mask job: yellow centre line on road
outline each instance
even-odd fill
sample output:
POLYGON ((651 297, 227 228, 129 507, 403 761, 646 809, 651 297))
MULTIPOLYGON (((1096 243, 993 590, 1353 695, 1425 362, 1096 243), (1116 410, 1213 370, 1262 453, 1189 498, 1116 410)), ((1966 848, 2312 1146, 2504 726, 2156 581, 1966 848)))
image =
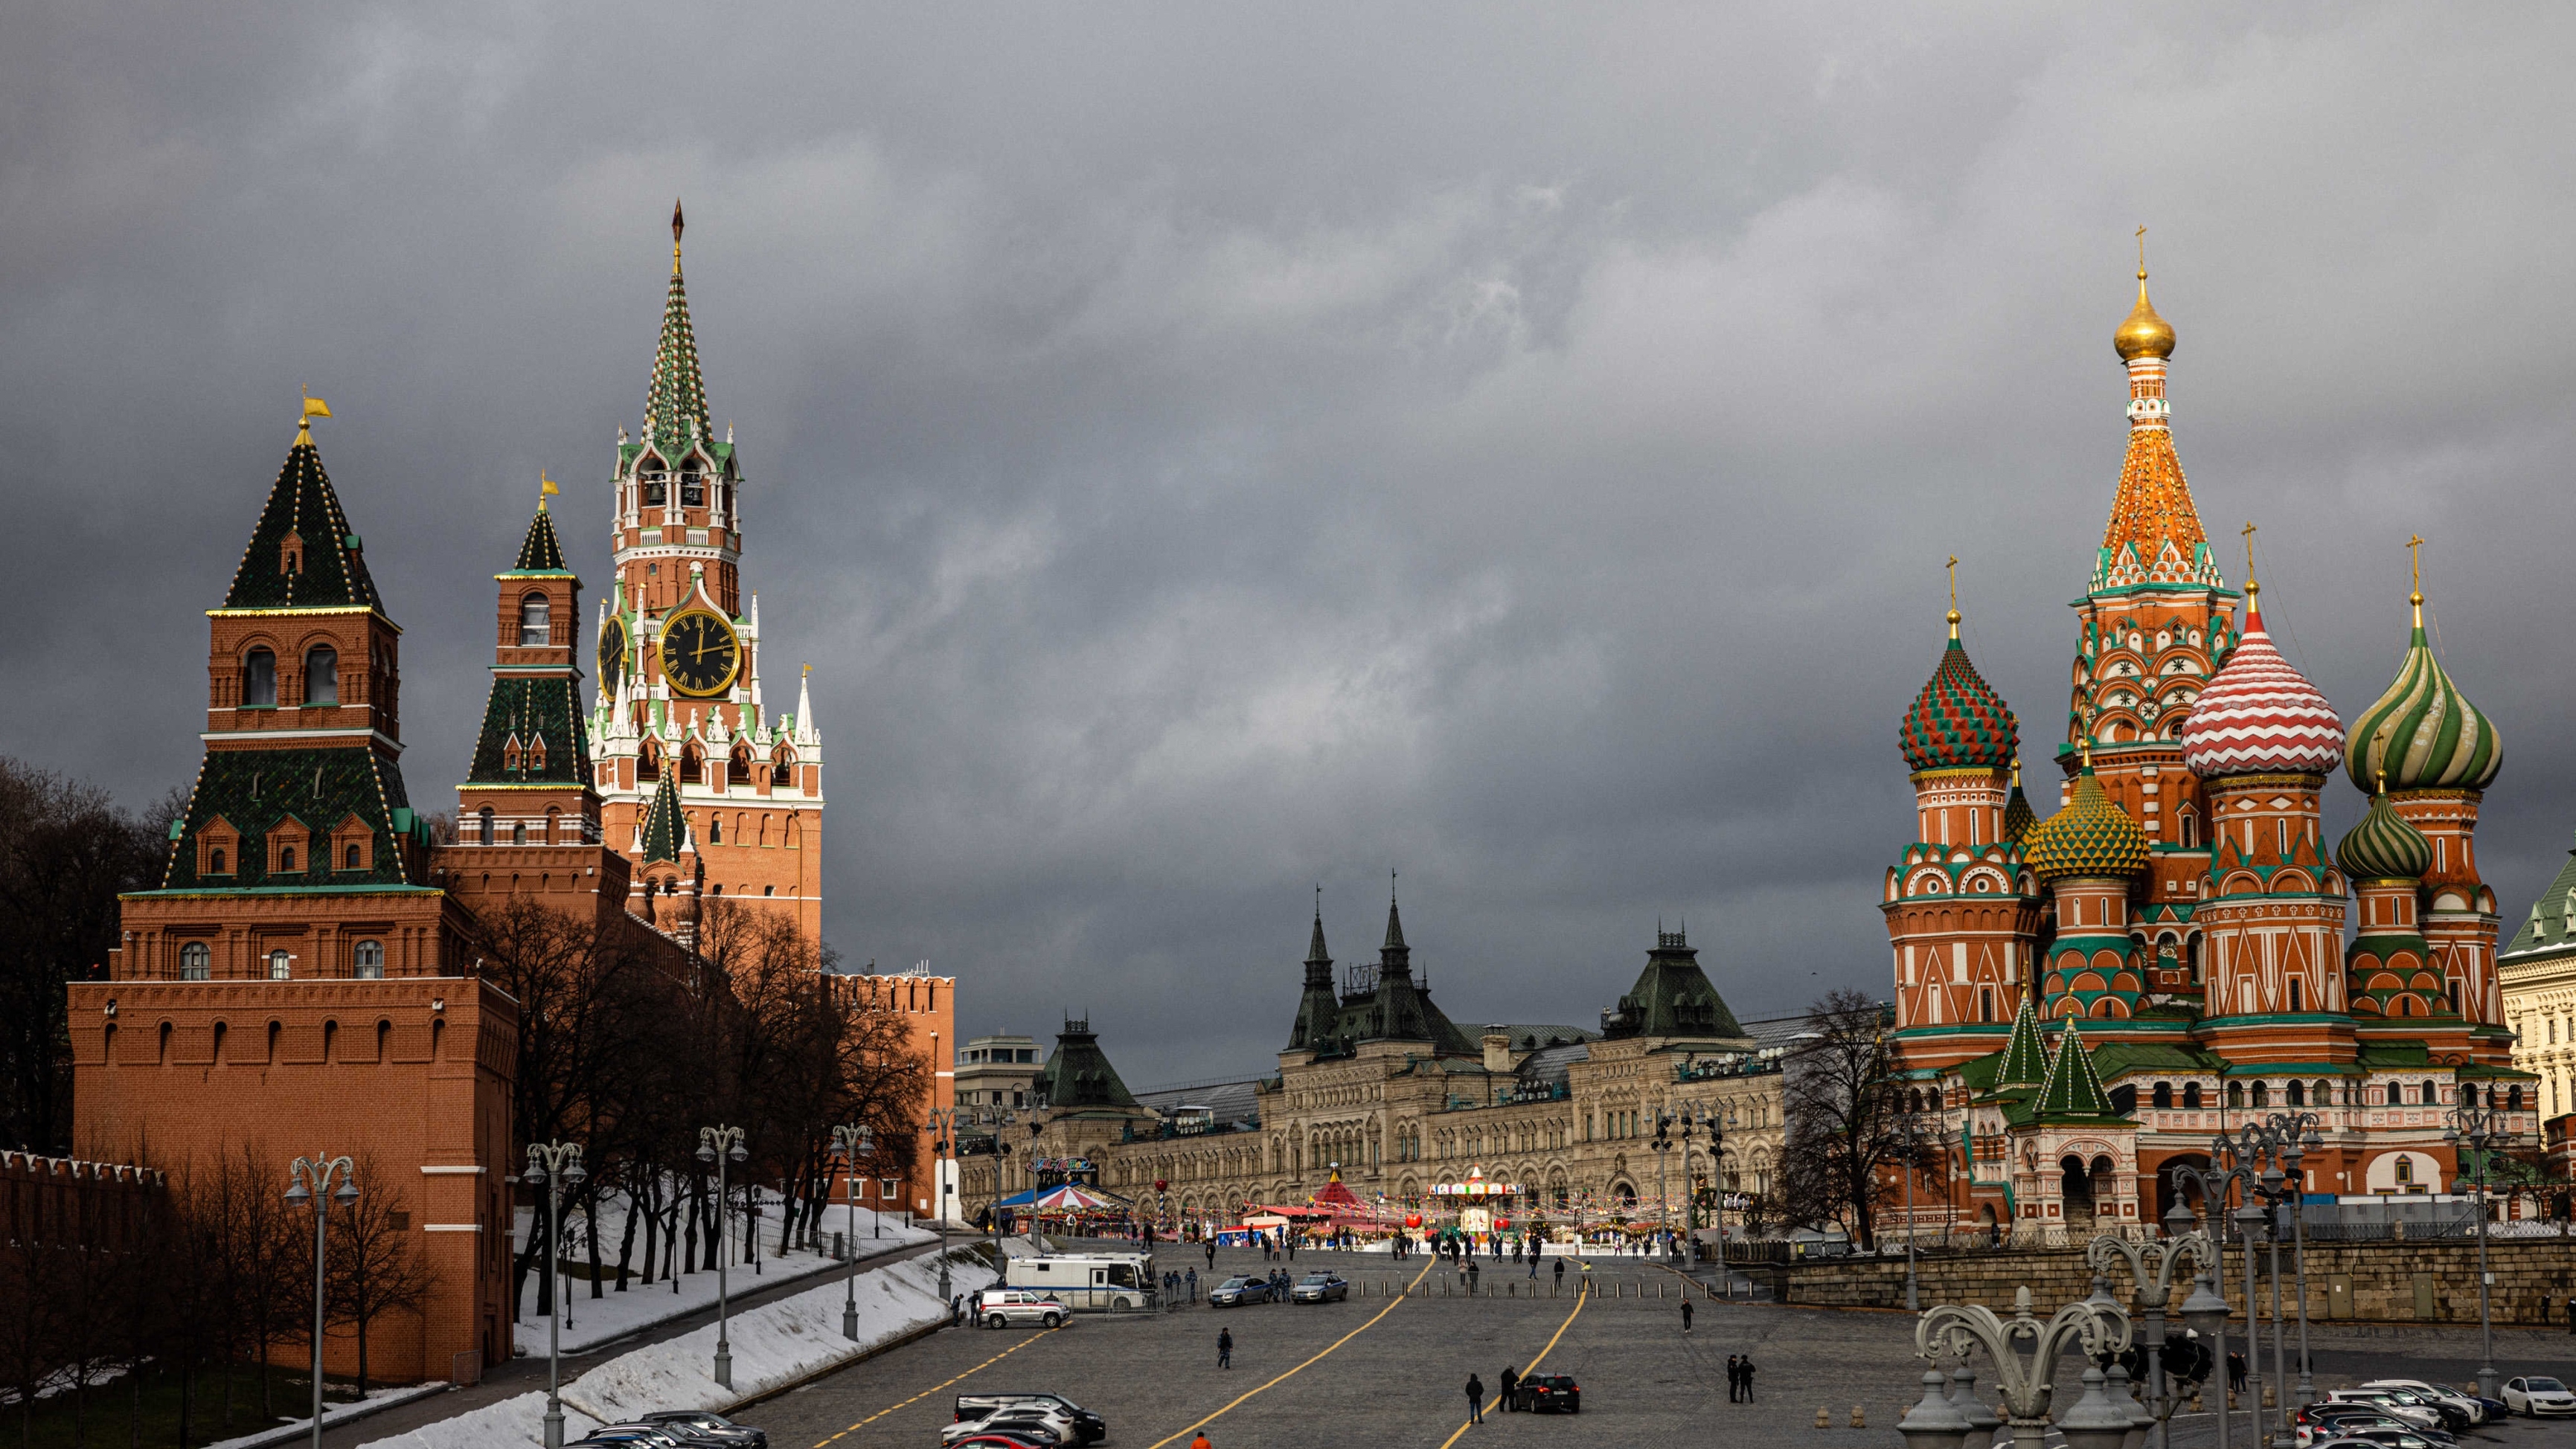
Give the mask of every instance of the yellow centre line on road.
MULTIPOLYGON (((1371 1327, 1407 1300, 1400 1295, 1367 1321, 1306 1360, 1229 1402, 1217 1410, 1150 1445, 1147 1449, 1162 1449, 1221 1417, 1243 1403, 1303 1371, 1371 1327)), ((1434 1255, 1428 1258, 1423 1269, 1406 1285, 1408 1296, 1410 1287, 1419 1284, 1439 1261, 1434 1255)))
MULTIPOLYGON (((1578 1279, 1578 1293, 1573 1309, 1544 1347, 1519 1374, 1525 1380, 1539 1365, 1571 1326, 1589 1295, 1589 1274, 1591 1270, 1588 1263, 1581 1265, 1584 1276, 1578 1279)), ((1476 1424, 1474 1419, 1462 1423, 1442 1445, 1440 1449, 1450 1449, 1476 1424)), ((1496 1412, 1503 1412, 1498 1403, 1496 1412)))
POLYGON ((1029 1337, 940 1384, 935 1385, 910 1398, 886 1408, 818 1442, 814 1449, 821 1449, 872 1423, 961 1381, 1060 1329, 1046 1329, 1029 1337))

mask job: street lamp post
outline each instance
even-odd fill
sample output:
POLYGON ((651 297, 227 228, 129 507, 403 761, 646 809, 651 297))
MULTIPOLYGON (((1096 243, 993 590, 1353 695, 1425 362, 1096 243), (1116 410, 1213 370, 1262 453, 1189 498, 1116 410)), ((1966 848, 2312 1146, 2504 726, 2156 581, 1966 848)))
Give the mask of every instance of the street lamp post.
POLYGON ((346 1156, 332 1157, 317 1153, 311 1158, 298 1157, 292 1164, 293 1181, 284 1198, 292 1206, 301 1207, 310 1202, 314 1215, 314 1312, 311 1361, 312 1383, 311 1446, 321 1449, 323 1434, 323 1403, 324 1375, 326 1228, 328 1203, 336 1201, 345 1207, 353 1206, 359 1198, 352 1159, 346 1156))
POLYGON ((2281 1145, 2280 1152, 2289 1182, 2286 1195, 2291 1208, 2300 1366, 2295 1393, 2302 1407, 2314 1400, 2315 1394, 2309 1344, 2307 1287, 2304 1272, 2305 1155, 2322 1151, 2325 1144, 2319 1129, 2321 1118, 2314 1112, 2297 1112, 2277 1115, 2269 1120, 2281 1145))
MULTIPOLYGON (((1921 1314, 1916 1331, 1918 1354, 1933 1366, 1942 1355, 1965 1360, 1973 1348, 1982 1347, 1996 1366, 1996 1385, 2008 1414, 2011 1435, 2018 1449, 2040 1449, 2049 1428, 2056 1362, 2063 1350, 2080 1339, 2086 1357, 2098 1360, 2124 1352, 2132 1336, 2127 1314, 2114 1303, 2088 1299, 2065 1305, 2045 1324, 2033 1315, 2030 1289, 2017 1289, 2014 1316, 2005 1320, 1983 1305, 1939 1305, 1921 1314), (2027 1356, 2016 1346, 2030 1343, 2027 1356)), ((2070 1449, 2115 1449, 2133 1428, 2134 1399, 2124 1406, 2114 1402, 2101 1368, 2087 1365, 2082 1399, 2059 1415, 2055 1423, 2070 1449)), ((1949 1377, 1927 1366, 1924 1397, 1897 1427, 1914 1449, 1954 1449, 1971 1428, 1971 1421, 1949 1401, 1949 1377)))
MULTIPOLYGON (((2230 1186, 2252 1187, 2253 1175, 2246 1167, 2234 1165, 2233 1140, 2222 1132, 2213 1140, 2212 1167, 2206 1170, 2186 1164, 2172 1167, 2178 1208, 2181 1204, 2181 1187, 2187 1180, 2198 1188, 2214 1229, 2214 1257, 2202 1272, 2202 1282, 2184 1308, 2187 1326, 2214 1339, 2213 1373, 2220 1377, 2217 1404, 2218 1449, 2228 1449, 2230 1424, 2226 1329, 2228 1308, 2224 1295, 2224 1256, 2229 1216, 2226 1204, 2230 1186)), ((2251 1237, 2246 1239, 2248 1296, 2247 1354, 2255 1438, 2260 1439, 2260 1362, 2252 1347, 2255 1338, 2251 1237)))
POLYGON ((1659 1112, 1655 1119, 1655 1134, 1649 1145, 1656 1155, 1658 1191, 1657 1203, 1658 1235, 1666 1255, 1670 1254, 1670 1240, 1668 1210, 1668 1192, 1666 1184, 1666 1157, 1673 1145, 1669 1134, 1675 1120, 1670 1114, 1659 1112))
POLYGON ((1936 1127, 1927 1134, 1922 1130, 1918 1118, 1910 1114, 1903 1119, 1901 1133, 1906 1146, 1906 1156, 1901 1168, 1904 1179, 1906 1204, 1905 1237, 1907 1265, 1906 1272, 1906 1308, 1914 1312, 1918 1306, 1918 1295, 1914 1198, 1913 1192, 1916 1166, 1920 1159, 1921 1148, 1926 1138, 1946 1156, 1947 1130, 1936 1127))
POLYGON ((2443 1138, 2456 1149, 2464 1140, 2475 1155, 2475 1172, 2463 1172, 2461 1181, 2473 1187, 2475 1196, 2482 1341, 2482 1365, 2478 1372, 2481 1396, 2493 1399, 2497 1392, 2498 1375, 2493 1360, 2487 1239, 2486 1185, 2490 1171, 2490 1150, 2508 1146, 2517 1134, 2508 1129, 2505 1111, 2464 1099, 2452 1110, 2443 1138))
POLYGON ((831 1158, 844 1166, 846 1190, 850 1264, 848 1269, 843 1324, 844 1338, 855 1342, 858 1336, 855 1303, 855 1283, 858 1255, 855 1248, 855 1219, 857 1191, 857 1166, 859 1158, 873 1153, 872 1128, 865 1123, 833 1126, 831 1158))
POLYGON ((2140 1246, 2108 1233, 2089 1242, 2086 1257, 2097 1272, 2108 1273, 2114 1262, 2124 1262, 2130 1271, 2137 1300, 2146 1313, 2149 1410, 2155 1416, 2158 1449, 2168 1442, 2167 1423, 2174 1409, 2167 1391, 2162 1353, 2166 1345, 2166 1316, 2171 1297, 2175 1267, 2185 1253, 2204 1271, 2216 1261, 2216 1248, 2207 1235, 2193 1230, 2193 1215, 2178 1201, 2166 1216, 2169 1235, 2165 1240, 2140 1246))
MULTIPOLYGON (((578 1144, 558 1142, 528 1144, 527 1153, 528 1165, 521 1181, 545 1188, 547 1211, 547 1249, 549 1258, 560 1258, 561 1191, 566 1184, 577 1187, 588 1177, 582 1162, 583 1148, 578 1144)), ((564 1421, 560 1401, 560 1329, 564 1296, 558 1295, 555 1312, 549 1316, 549 1378, 546 1409, 542 1420, 544 1449, 562 1449, 564 1421)))
POLYGON ((720 1387, 732 1389, 726 1237, 726 1164, 747 1161, 743 1129, 735 1126, 701 1127, 701 1145, 695 1154, 701 1163, 713 1163, 717 1173, 716 1255, 719 1274, 719 1333, 713 1356, 713 1378, 720 1387))

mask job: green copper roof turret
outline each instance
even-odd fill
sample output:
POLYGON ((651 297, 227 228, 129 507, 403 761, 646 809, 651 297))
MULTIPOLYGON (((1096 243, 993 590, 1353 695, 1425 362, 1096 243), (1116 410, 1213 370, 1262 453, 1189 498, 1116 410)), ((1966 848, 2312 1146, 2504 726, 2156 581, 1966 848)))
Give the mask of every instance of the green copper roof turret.
POLYGON ((664 768, 643 827, 643 860, 647 865, 659 862, 676 862, 687 842, 687 824, 681 806, 672 768, 664 768))
POLYGON ((2045 1083, 2048 1074, 2049 1060, 2032 999, 2025 994, 2015 1017, 2009 1042, 1995 1080, 1996 1087, 2038 1087, 2045 1083))
POLYGON ((2419 880, 2433 864, 2434 854, 2430 841, 2392 808, 2385 793, 2375 796, 2367 813, 2342 839, 2336 849, 2336 861, 2352 880, 2419 880))
POLYGON ((520 573, 560 573, 566 571, 563 553, 549 511, 541 505, 533 517, 512 571, 520 573))
POLYGON ((227 609, 332 608, 382 608, 357 541, 308 433, 299 433, 272 488, 224 601, 227 609))
POLYGON ((2033 1110, 2041 1118, 2104 1118, 2117 1116, 2073 1016, 2064 1021, 2060 1044, 2033 1110))

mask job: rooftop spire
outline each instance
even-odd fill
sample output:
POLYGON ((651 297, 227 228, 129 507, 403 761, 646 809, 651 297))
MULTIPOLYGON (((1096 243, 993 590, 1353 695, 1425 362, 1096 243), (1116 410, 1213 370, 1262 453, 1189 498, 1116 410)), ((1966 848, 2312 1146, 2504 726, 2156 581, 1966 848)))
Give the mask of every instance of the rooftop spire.
POLYGON ((2171 439, 2166 370, 2174 333, 2147 300, 2141 230, 2138 302, 2115 334, 2115 345, 2130 374, 2130 442, 2089 592, 2153 585, 2224 587, 2171 439))
POLYGON ((1949 606, 1947 617, 1950 640, 1957 641, 1959 637, 1958 627, 1962 617, 1957 606, 1956 569, 1959 560, 1952 554, 1947 561, 1949 596, 1949 606))
MULTIPOLYGON (((307 427, 302 427, 270 491, 223 603, 228 609, 381 607, 355 533, 350 527, 307 427)), ((329 416, 326 404, 307 396, 304 417, 329 416)))
POLYGON ((688 846, 687 827, 675 783, 676 769, 666 766, 642 827, 642 860, 648 865, 664 861, 676 862, 688 846))
POLYGON ((679 238, 684 222, 676 201, 673 216, 674 254, 664 316, 655 358, 642 428, 643 441, 659 451, 666 466, 676 467, 691 447, 713 439, 680 263, 679 238))
POLYGON ((1399 909, 1393 886, 1397 873, 1390 871, 1390 905, 1386 935, 1381 949, 1382 961, 1388 964, 1409 964, 1409 950, 1402 931, 1399 909))

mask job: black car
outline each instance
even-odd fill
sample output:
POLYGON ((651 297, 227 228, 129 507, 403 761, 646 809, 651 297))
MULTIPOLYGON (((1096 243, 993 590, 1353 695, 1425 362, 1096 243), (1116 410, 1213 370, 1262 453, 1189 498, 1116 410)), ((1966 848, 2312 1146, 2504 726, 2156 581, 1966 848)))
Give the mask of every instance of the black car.
POLYGON ((650 1413, 639 1416, 639 1421, 668 1429, 710 1444, 732 1446, 736 1449, 766 1449, 767 1439, 764 1431, 750 1426, 741 1425, 712 1412, 683 1410, 650 1413))
POLYGON ((1536 1374, 1520 1379, 1514 1389, 1522 1409, 1531 1412, 1559 1412, 1579 1414, 1581 1410, 1580 1389, 1575 1377, 1565 1374, 1536 1374))

